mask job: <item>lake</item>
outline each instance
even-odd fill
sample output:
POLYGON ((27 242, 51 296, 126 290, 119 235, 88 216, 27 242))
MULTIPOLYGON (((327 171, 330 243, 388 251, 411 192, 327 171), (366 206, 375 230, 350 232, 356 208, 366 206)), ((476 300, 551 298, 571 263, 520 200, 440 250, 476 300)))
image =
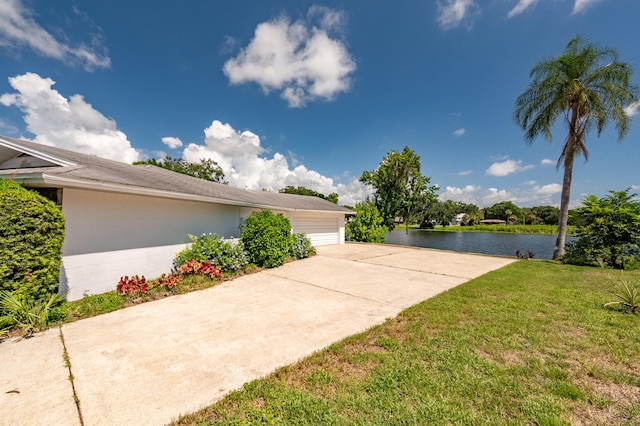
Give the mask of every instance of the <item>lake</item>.
MULTIPOLYGON (((553 254, 556 235, 534 235, 498 233, 462 232, 446 232, 410 229, 408 235, 404 229, 397 229, 387 233, 386 242, 392 244, 431 248, 462 252, 480 253, 494 255, 515 256, 516 249, 526 254, 529 250, 535 254, 535 258, 551 259, 553 254)), ((567 237, 567 242, 574 240, 575 238, 567 237)))

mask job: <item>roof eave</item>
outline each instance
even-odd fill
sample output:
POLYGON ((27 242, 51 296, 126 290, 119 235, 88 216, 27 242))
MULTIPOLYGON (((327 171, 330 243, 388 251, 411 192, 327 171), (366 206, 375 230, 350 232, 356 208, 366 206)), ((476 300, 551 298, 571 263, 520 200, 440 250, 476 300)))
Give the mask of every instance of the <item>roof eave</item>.
POLYGON ((77 164, 65 159, 44 153, 40 151, 28 148, 11 142, 1 137, 0 138, 0 145, 10 148, 15 150, 32 156, 52 163, 61 166, 72 166, 77 164))
POLYGON ((37 186, 47 186, 67 188, 93 190, 116 193, 121 193, 181 200, 195 201, 227 205, 283 211, 312 213, 333 214, 342 215, 350 213, 330 210, 292 208, 268 204, 244 202, 240 201, 208 196, 161 190, 143 187, 102 182, 74 179, 48 174, 44 172, 28 173, 23 172, 12 174, 2 174, 11 178, 18 183, 23 184, 37 186))

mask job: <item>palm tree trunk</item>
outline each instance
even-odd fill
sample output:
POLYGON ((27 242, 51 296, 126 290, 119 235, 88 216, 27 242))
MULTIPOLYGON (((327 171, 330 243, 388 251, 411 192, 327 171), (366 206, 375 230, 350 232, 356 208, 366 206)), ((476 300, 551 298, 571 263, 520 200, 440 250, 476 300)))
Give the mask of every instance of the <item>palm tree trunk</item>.
POLYGON ((564 159, 564 173, 558 224, 558 234, 552 259, 557 260, 565 254, 565 244, 567 227, 569 206, 572 177, 572 170, 575 156, 573 151, 570 149, 564 159))

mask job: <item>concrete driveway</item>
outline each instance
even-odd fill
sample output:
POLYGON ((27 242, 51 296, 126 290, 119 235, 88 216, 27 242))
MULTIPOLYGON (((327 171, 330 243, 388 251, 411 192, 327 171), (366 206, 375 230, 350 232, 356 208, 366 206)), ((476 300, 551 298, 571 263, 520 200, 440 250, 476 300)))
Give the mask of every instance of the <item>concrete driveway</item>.
POLYGON ((182 414, 193 412, 220 399, 229 392, 280 367, 294 362, 345 337, 355 334, 395 316, 402 310, 480 275, 511 263, 513 259, 384 245, 345 244, 347 245, 319 247, 317 256, 224 283, 211 289, 173 297, 65 325, 19 342, 6 341, 0 345, 0 423, 15 425, 80 425, 80 414, 85 425, 163 425, 182 414), (70 373, 73 377, 80 410, 75 405, 70 373), (63 356, 66 344, 70 369, 65 364, 63 356))

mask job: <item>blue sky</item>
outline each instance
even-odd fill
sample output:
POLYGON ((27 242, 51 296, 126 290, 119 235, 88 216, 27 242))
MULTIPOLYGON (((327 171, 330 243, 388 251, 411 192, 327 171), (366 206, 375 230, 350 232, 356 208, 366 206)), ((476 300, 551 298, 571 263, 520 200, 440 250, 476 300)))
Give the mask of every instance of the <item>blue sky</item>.
MULTIPOLYGON (((631 0, 459 0, 383 2, 289 1, 136 1, 0 0, 0 133, 124 161, 169 155, 195 161, 206 156, 220 162, 231 184, 247 188, 277 190, 287 185, 302 185, 324 193, 339 192, 341 203, 353 204, 366 196, 369 190, 357 181, 363 170, 373 170, 388 151, 409 146, 421 156, 422 172, 441 187, 440 198, 474 203, 482 207, 507 199, 521 206, 559 204, 562 174, 554 169, 566 132, 559 122, 551 145, 543 138, 528 146, 512 118, 514 100, 528 87, 530 70, 537 61, 560 54, 569 40, 578 34, 615 49, 636 68, 635 83, 640 82, 640 2, 631 0)), ((634 120, 627 136, 621 144, 612 128, 587 139, 591 160, 576 162, 572 198, 574 207, 585 194, 605 195, 609 189, 640 188, 640 131, 635 108, 631 108, 634 120)))

